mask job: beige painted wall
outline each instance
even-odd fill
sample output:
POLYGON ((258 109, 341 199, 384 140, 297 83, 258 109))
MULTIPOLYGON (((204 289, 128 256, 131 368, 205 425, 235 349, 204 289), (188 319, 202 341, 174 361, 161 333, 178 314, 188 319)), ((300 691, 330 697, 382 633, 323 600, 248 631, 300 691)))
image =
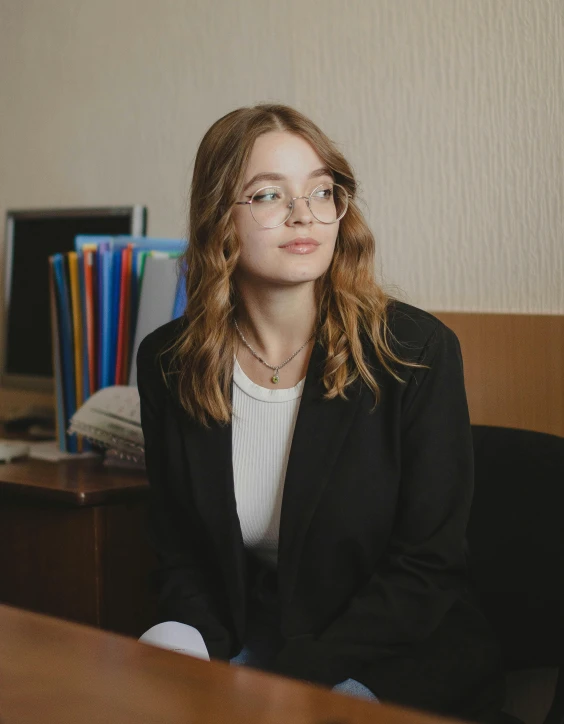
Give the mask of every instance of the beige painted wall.
POLYGON ((142 203, 149 205, 151 235, 182 235, 185 223, 185 201, 194 155, 200 138, 212 121, 233 108, 265 99, 292 103, 315 119, 339 144, 357 171, 370 222, 379 242, 385 281, 399 286, 406 299, 427 309, 564 313, 564 1, 555 0, 261 0, 0 0, 0 216, 7 208, 142 203))

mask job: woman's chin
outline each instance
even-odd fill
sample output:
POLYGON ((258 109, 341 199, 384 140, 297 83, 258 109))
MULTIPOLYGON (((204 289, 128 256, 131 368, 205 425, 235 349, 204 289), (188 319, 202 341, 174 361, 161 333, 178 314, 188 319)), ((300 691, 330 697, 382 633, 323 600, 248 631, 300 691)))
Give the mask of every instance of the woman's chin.
POLYGON ((314 282, 325 273, 329 265, 328 264, 308 263, 306 259, 298 257, 298 261, 303 263, 279 264, 273 269, 250 270, 252 269, 241 270, 241 275, 247 283, 255 283, 258 285, 266 285, 271 284, 277 286, 288 286, 314 282))

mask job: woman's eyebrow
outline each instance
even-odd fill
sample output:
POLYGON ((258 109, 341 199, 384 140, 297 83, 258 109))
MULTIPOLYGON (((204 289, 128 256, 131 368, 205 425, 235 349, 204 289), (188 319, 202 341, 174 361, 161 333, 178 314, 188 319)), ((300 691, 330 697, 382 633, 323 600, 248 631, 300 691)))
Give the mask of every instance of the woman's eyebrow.
MULTIPOLYGON (((262 172, 253 176, 248 183, 244 186, 243 191, 245 191, 254 184, 260 181, 282 181, 287 180, 287 177, 281 174, 273 172, 262 172)), ((331 170, 327 167, 322 167, 310 173, 308 177, 310 179, 326 176, 332 176, 331 170)))

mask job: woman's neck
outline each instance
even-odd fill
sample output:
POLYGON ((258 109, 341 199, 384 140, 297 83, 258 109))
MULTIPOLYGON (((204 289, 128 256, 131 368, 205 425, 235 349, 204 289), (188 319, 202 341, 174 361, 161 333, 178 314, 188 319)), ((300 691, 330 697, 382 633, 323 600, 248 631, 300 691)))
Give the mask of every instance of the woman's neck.
POLYGON ((267 360, 283 360, 292 354, 308 340, 314 331, 317 319, 317 312, 313 292, 313 284, 302 287, 290 287, 279 289, 239 289, 241 300, 236 311, 236 318, 240 329, 247 341, 260 356, 267 360))

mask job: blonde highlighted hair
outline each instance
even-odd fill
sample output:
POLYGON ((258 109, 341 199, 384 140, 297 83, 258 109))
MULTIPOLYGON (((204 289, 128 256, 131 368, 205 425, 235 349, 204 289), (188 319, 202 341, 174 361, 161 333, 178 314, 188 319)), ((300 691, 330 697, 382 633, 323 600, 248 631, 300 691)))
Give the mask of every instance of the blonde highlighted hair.
POLYGON ((390 298, 375 281, 375 242, 356 201, 357 184, 350 165, 331 141, 312 121, 291 107, 275 104, 262 104, 232 111, 214 123, 204 136, 196 156, 191 190, 187 248, 185 254, 187 307, 185 313, 187 323, 174 344, 168 384, 174 384, 181 404, 189 415, 207 427, 211 419, 224 424, 230 423, 232 412, 230 397, 235 343, 234 316, 239 300, 233 277, 240 254, 240 246, 232 218, 232 209, 243 189, 245 172, 255 140, 264 133, 285 131, 300 136, 308 142, 331 171, 335 181, 345 187, 350 197, 349 209, 341 221, 333 257, 329 268, 315 283, 318 337, 326 353, 323 381, 326 399, 346 396, 345 390, 360 376, 373 392, 377 405, 380 394, 379 387, 363 355, 362 334, 370 341, 382 366, 398 380, 395 363, 406 364, 392 351, 386 318, 390 298))

